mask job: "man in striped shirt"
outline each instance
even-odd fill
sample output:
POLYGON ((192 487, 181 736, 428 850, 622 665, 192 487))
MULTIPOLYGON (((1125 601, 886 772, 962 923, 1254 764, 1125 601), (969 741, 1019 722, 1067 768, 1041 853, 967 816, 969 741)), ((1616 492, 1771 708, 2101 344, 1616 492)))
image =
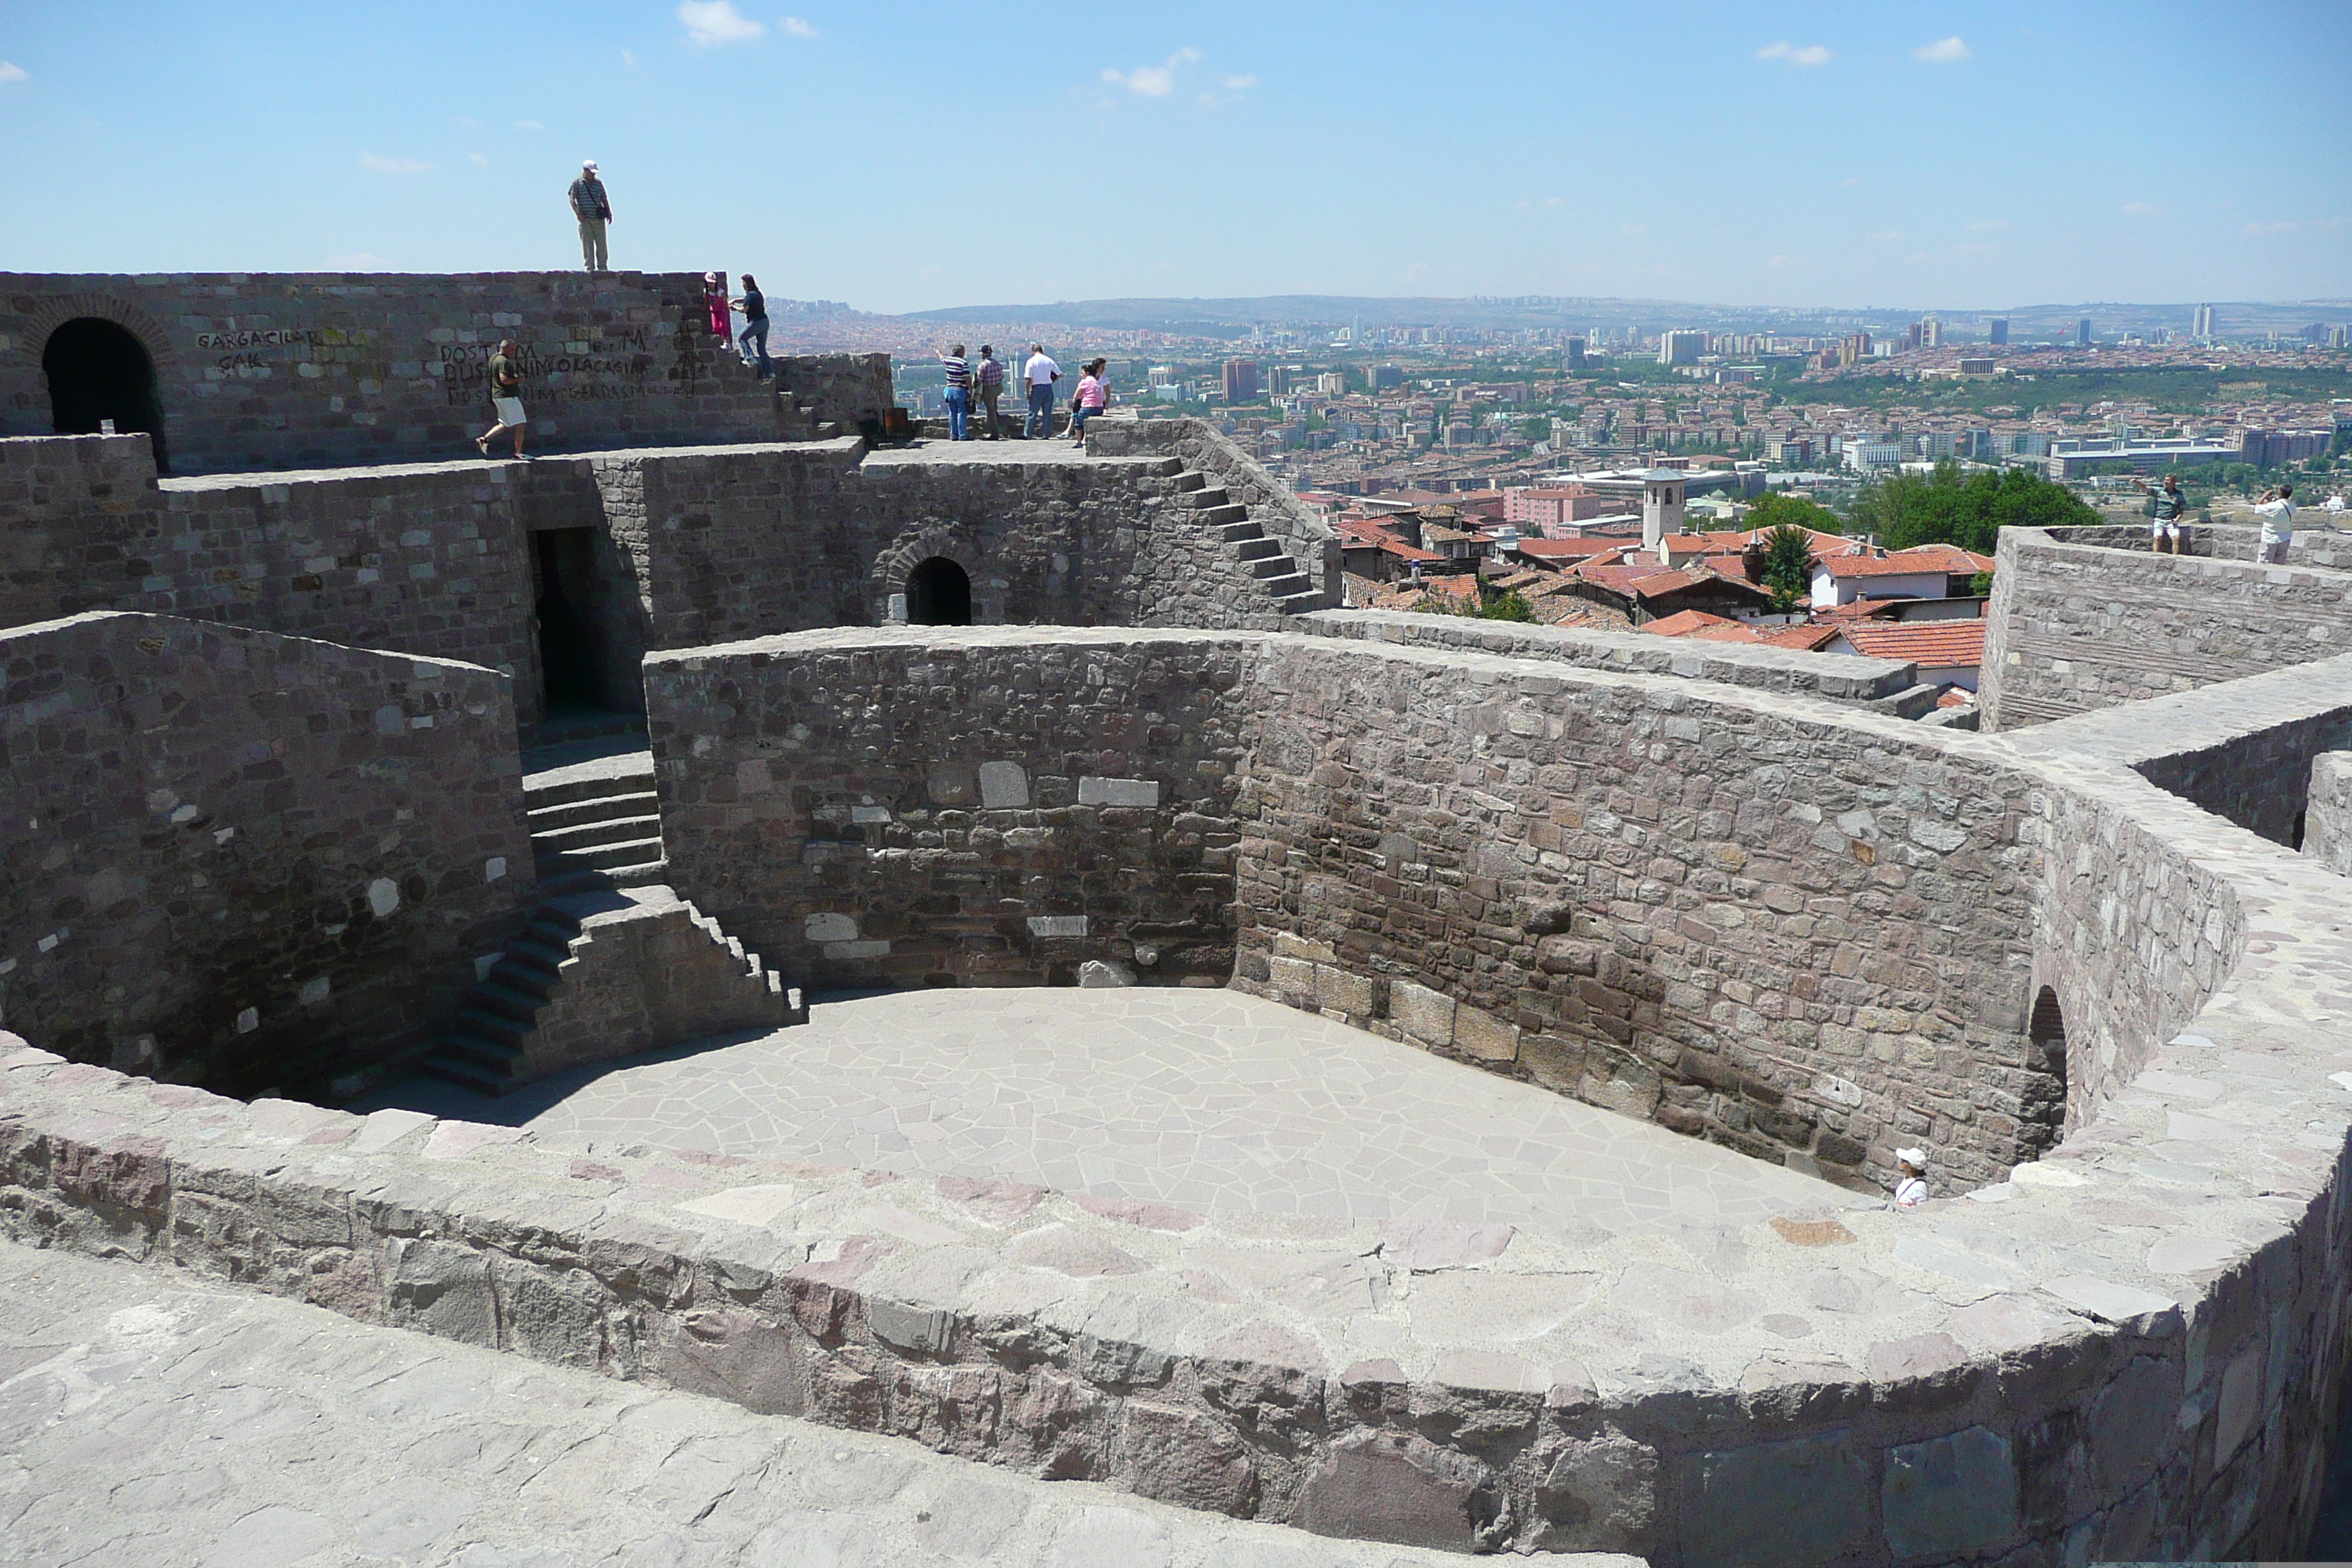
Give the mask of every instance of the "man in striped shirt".
POLYGON ((964 355, 964 345, 958 342, 940 354, 946 385, 941 398, 949 415, 950 438, 955 442, 968 439, 968 421, 970 407, 971 370, 964 355))

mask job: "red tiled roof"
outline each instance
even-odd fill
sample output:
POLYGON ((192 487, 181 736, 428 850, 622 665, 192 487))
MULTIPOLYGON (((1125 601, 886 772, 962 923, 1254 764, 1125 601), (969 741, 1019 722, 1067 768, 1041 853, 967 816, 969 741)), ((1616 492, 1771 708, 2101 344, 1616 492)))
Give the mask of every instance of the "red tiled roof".
POLYGON ((1863 553, 1832 556, 1818 562, 1836 579, 1885 575, 1968 574, 1994 570, 1993 560, 1948 545, 1933 543, 1877 556, 1863 553))
POLYGON ((1818 651, 1842 636, 1841 628, 1832 625, 1800 625, 1772 628, 1760 632, 1759 640, 1771 646, 1800 651, 1818 651))
POLYGON ((1640 629, 1648 634, 1671 637, 1685 637, 1715 627, 1737 626, 1737 622, 1730 618, 1696 610, 1686 610, 1646 623, 1640 629))
POLYGON ((1538 561, 1570 561, 1585 559, 1622 547, 1622 542, 1601 539, 1560 539, 1536 538, 1521 540, 1514 548, 1514 552, 1538 561))
POLYGON ((1972 668, 1980 665, 1986 626, 1982 619, 1902 622, 1850 621, 1838 628, 1845 640, 1866 657, 1906 661, 1937 668, 1972 668))

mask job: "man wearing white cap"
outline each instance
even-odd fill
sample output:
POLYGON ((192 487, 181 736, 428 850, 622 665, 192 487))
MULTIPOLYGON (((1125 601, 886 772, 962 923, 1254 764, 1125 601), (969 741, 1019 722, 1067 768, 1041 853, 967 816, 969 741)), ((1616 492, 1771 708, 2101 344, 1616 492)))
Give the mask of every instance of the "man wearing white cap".
POLYGON ((606 228, 613 216, 608 196, 599 177, 597 163, 592 160, 584 162, 582 175, 571 184, 568 196, 578 225, 585 268, 593 273, 608 270, 606 228))
POLYGON ((1895 1192, 1895 1206, 1906 1209, 1918 1207, 1928 1200, 1928 1188, 1924 1177, 1928 1156, 1923 1148, 1908 1147, 1895 1151, 1900 1174, 1895 1192))

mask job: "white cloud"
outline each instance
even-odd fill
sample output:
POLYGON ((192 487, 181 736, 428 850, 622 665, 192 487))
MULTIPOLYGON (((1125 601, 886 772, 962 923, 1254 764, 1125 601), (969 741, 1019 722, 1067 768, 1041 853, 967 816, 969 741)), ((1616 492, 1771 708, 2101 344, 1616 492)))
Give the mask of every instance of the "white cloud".
POLYGON ((2165 209, 2153 204, 2138 201, 2123 203, 2118 209, 2119 213, 2127 216, 2160 216, 2165 209))
POLYGON ((380 270, 389 267, 385 259, 372 253, 363 252, 351 255, 332 257, 328 259, 328 266, 336 270, 348 271, 380 270))
POLYGON ((1125 73, 1107 67, 1101 73, 1101 80, 1124 86, 1136 94, 1150 97, 1168 97, 1174 89, 1176 71, 1180 67, 1198 61, 1202 57, 1198 50, 1188 47, 1169 57, 1162 65, 1144 66, 1125 73))
POLYGON ((1810 267, 1810 259, 1801 257, 1784 254, 1777 254, 1768 258, 1768 266, 1779 269, 1793 269, 1810 267))
POLYGON ((1621 225, 1621 233, 1628 237, 1640 236, 1647 231, 1647 225, 1633 223, 1625 223, 1621 225))
POLYGON ((625 66, 633 68, 638 64, 637 58, 631 51, 624 50, 620 54, 625 66))
POLYGON ((9 61, 0 60, 0 84, 9 84, 27 79, 28 74, 24 68, 9 61))
POLYGON ((457 117, 456 122, 462 128, 470 129, 479 129, 479 122, 471 117, 460 115, 457 117))
POLYGON ((426 171, 431 167, 428 163, 414 159, 381 156, 362 151, 359 157, 362 167, 374 172, 396 174, 416 174, 426 171))
POLYGON ((486 156, 477 152, 470 152, 467 155, 470 161, 478 165, 488 166, 488 161, 486 156))
POLYGON ((2250 235, 2284 234, 2295 232, 2302 226, 2294 221, 2279 221, 2269 223, 2251 223, 2244 226, 2243 232, 2250 235))
POLYGON ((743 16, 729 0, 681 0, 676 14, 695 44, 706 47, 742 41, 760 37, 765 30, 765 25, 743 16))
POLYGON ((2009 220, 2002 218, 1997 218, 1969 223, 1967 227, 1969 232, 1984 233, 2002 230, 2010 226, 2009 220))
POLYGON ((1972 51, 1958 36, 1952 36, 1921 47, 1913 51, 1916 58, 1935 63, 1955 63, 1970 58, 1972 51))
POLYGON ((1797 67, 1813 67, 1827 63, 1832 57, 1832 53, 1827 47, 1819 45, 1793 46, 1785 41, 1777 41, 1756 50, 1756 58, 1759 59, 1780 59, 1797 67))
POLYGON ((782 19, 780 26, 783 33, 793 37, 813 39, 819 36, 815 26, 803 18, 794 16, 787 16, 782 19))
POLYGON ((1874 244, 1889 243, 1902 239, 1904 236, 1898 231, 1881 231, 1873 233, 1866 237, 1867 242, 1874 244))
POLYGON ((1223 86, 1229 91, 1239 92, 1247 90, 1259 85, 1259 79, 1254 75, 1228 75, 1223 79, 1223 86))
POLYGON ((546 129, 542 122, 533 120, 520 120, 515 122, 515 128, 520 131, 530 132, 542 132, 546 129))

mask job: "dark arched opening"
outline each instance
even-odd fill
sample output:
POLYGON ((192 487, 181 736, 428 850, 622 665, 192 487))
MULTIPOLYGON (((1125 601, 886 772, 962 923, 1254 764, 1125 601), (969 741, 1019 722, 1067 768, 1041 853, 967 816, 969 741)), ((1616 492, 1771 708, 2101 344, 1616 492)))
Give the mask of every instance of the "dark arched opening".
POLYGON ((2037 1152, 2054 1144, 2063 1131, 2066 1106, 2067 1044, 2065 1023, 2059 1001, 2051 986, 2042 986, 2038 993, 2028 1024, 2028 1077, 2021 1110, 2028 1130, 2026 1141, 2037 1152))
POLYGON ((908 618, 911 624, 931 626, 969 626, 971 622, 971 598, 970 578, 960 563, 943 557, 932 557, 919 563, 908 575, 907 586, 908 618))
POLYGON ((53 429, 59 434, 95 434, 110 419, 117 433, 143 432, 150 434, 158 472, 167 469, 163 426, 153 364, 145 346, 120 322, 86 316, 66 321, 50 334, 43 351, 42 363, 52 403, 53 429))

